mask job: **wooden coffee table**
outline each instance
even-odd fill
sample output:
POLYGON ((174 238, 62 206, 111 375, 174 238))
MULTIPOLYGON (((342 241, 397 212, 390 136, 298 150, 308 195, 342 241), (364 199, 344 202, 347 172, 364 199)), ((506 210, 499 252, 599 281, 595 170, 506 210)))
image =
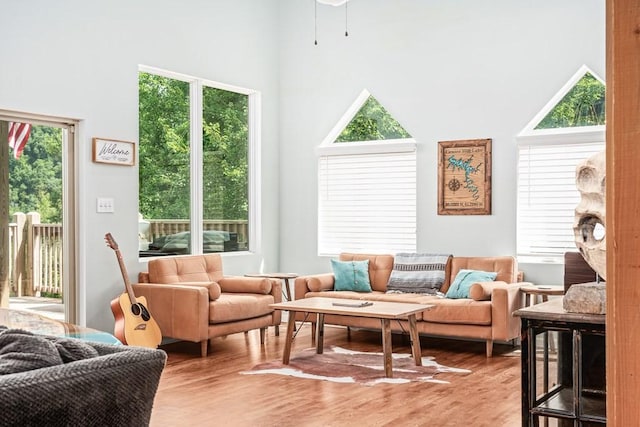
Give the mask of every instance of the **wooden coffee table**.
POLYGON ((397 320, 408 319, 412 353, 417 367, 422 365, 420 344, 416 318, 416 313, 431 309, 433 305, 376 301, 355 300, 335 298, 314 297, 293 301, 271 304, 271 308, 289 311, 289 319, 287 325, 286 341, 283 353, 283 365, 289 365, 291 347, 295 325, 295 312, 317 313, 316 332, 316 354, 323 354, 324 322, 324 315, 327 314, 359 317, 376 318, 381 320, 385 375, 389 378, 393 378, 392 362, 391 320, 397 320), (361 306, 351 306, 360 303, 368 303, 371 305, 361 306))

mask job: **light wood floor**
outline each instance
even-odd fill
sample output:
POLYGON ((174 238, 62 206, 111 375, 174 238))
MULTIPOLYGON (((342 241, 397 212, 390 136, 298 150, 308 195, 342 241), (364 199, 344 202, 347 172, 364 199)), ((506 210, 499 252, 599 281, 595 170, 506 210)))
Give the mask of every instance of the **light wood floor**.
MULTIPOLYGON (((162 346, 168 354, 167 365, 162 375, 151 418, 151 426, 430 426, 499 427, 520 425, 520 353, 510 345, 495 345, 494 358, 485 358, 485 343, 422 337, 422 356, 434 356, 437 362, 449 366, 472 370, 470 374, 447 373, 437 376, 450 384, 423 383, 363 385, 334 383, 274 375, 240 375, 240 371, 247 370, 261 362, 281 358, 284 342, 284 330, 277 338, 270 327, 264 347, 260 345, 258 331, 214 339, 207 358, 201 358, 199 344, 182 342, 162 346)), ((352 331, 351 340, 347 339, 346 329, 326 326, 325 345, 336 345, 361 351, 381 351, 381 337, 379 332, 359 330, 352 331)), ((294 342, 292 353, 311 346, 310 327, 305 324, 294 342)), ((407 341, 404 337, 393 335, 393 352, 411 352, 407 341)))

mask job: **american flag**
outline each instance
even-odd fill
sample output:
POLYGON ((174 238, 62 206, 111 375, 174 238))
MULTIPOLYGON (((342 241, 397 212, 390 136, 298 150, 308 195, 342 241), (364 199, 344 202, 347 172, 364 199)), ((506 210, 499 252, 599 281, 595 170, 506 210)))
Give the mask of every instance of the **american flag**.
POLYGON ((13 154, 15 159, 19 158, 27 143, 30 136, 31 129, 31 125, 26 123, 13 122, 9 122, 8 127, 8 141, 9 147, 13 148, 13 154))

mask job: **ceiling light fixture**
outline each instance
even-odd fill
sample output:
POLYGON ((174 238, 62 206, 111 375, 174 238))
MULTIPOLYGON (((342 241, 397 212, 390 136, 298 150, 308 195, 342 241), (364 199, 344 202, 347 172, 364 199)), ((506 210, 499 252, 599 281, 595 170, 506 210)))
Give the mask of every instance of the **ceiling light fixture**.
POLYGON ((317 38, 317 4, 320 3, 326 5, 336 6, 345 5, 345 37, 349 37, 348 30, 348 0, 314 0, 314 35, 315 39, 314 41, 314 45, 318 45, 317 38))

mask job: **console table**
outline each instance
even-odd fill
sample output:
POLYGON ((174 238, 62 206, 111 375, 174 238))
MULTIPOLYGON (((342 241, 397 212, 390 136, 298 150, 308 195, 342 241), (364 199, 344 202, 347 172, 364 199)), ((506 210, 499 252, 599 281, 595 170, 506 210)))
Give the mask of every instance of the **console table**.
MULTIPOLYGON (((562 299, 553 300, 518 310, 513 314, 521 318, 522 400, 522 427, 537 427, 541 418, 546 421, 550 418, 558 419, 558 425, 571 425, 575 426, 590 425, 606 425, 606 396, 604 387, 594 388, 584 387, 583 361, 588 354, 583 353, 583 338, 599 338, 603 349, 605 336, 605 315, 574 313, 565 312, 562 306, 562 299), (537 377, 537 336, 550 331, 556 331, 570 343, 563 351, 570 352, 571 363, 566 366, 559 364, 558 383, 549 389, 544 388, 538 395, 537 377), (561 369, 570 369, 572 373, 561 372, 561 369)), ((548 360, 544 360, 543 369, 548 370, 548 360)))

